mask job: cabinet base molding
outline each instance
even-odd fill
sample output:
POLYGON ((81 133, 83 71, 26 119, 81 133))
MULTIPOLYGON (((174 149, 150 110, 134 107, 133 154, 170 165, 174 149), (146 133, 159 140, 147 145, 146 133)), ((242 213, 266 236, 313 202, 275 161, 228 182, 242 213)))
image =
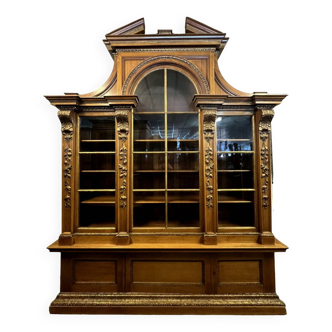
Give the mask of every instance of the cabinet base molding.
POLYGON ((204 295, 188 294, 183 295, 175 294, 110 293, 95 293, 61 292, 51 304, 50 309, 50 314, 153 314, 178 315, 187 314, 226 315, 286 315, 286 310, 285 305, 275 293, 237 294, 204 295))

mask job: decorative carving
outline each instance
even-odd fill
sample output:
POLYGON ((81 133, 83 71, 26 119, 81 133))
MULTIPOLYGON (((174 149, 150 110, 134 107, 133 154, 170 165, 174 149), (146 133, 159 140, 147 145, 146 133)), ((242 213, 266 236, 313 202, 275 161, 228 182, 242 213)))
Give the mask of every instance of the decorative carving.
POLYGON ((262 187, 262 205, 265 210, 268 206, 268 202, 269 198, 268 194, 269 176, 269 150, 268 139, 271 132, 271 122, 273 118, 274 114, 274 110, 262 110, 261 119, 259 123, 259 130, 260 138, 262 142, 261 153, 261 176, 264 180, 262 187))
POLYGON ((205 175, 207 179, 206 183, 207 191, 207 195, 206 197, 208 210, 213 206, 213 187, 212 183, 214 166, 213 159, 213 149, 210 143, 214 136, 215 128, 216 112, 216 108, 208 110, 205 107, 204 111, 203 128, 204 137, 208 144, 205 150, 205 175))
POLYGON ((148 63, 159 60, 176 60, 176 61, 184 63, 189 66, 196 72, 203 83, 207 94, 211 93, 210 92, 209 84, 201 72, 194 64, 187 60, 183 58, 173 56, 165 55, 161 55, 163 56, 158 56, 149 58, 145 60, 135 67, 128 76, 123 86, 122 90, 122 94, 125 94, 128 87, 129 82, 136 72, 142 67, 148 63))
POLYGON ((121 185, 119 189, 120 193, 120 198, 121 202, 120 207, 124 209, 128 205, 126 204, 127 198, 126 194, 127 186, 127 149, 125 143, 128 138, 129 129, 128 114, 128 107, 126 107, 126 110, 116 110, 117 127, 118 137, 122 141, 122 145, 119 151, 120 158, 121 164, 119 164, 119 171, 120 169, 119 177, 122 181, 121 185))
POLYGON ((93 306, 128 307, 132 306, 136 307, 155 306, 187 307, 222 306, 230 307, 247 306, 263 306, 284 307, 285 305, 276 294, 272 293, 248 294, 220 294, 216 295, 204 294, 200 295, 194 294, 187 295, 164 294, 133 294, 127 293, 123 294, 109 293, 80 293, 60 293, 57 297, 51 304, 51 308, 53 307, 93 306))
POLYGON ((64 183, 65 195, 64 200, 65 204, 65 208, 68 209, 71 207, 71 188, 70 184, 71 174, 72 165, 71 164, 72 150, 69 145, 73 138, 73 124, 72 120, 70 116, 71 111, 64 111, 60 110, 62 111, 58 111, 58 116, 60 120, 61 124, 61 129, 66 145, 64 149, 64 183))
POLYGON ((127 49, 123 48, 124 49, 119 49, 116 51, 117 53, 128 52, 167 52, 194 51, 200 52, 201 51, 210 51, 214 52, 216 49, 212 47, 208 47, 204 48, 205 47, 197 48, 192 48, 186 47, 188 48, 182 47, 184 48, 131 48, 127 49))

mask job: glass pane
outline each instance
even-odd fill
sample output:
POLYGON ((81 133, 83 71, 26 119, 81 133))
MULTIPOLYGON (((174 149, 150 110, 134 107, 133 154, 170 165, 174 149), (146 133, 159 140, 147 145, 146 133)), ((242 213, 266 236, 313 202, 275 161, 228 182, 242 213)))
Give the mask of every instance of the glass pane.
POLYGON ((115 193, 99 192, 98 193, 92 192, 82 193, 81 191, 80 196, 80 227, 115 227, 115 193))
POLYGON ((134 227, 165 227, 165 192, 155 192, 152 191, 148 192, 134 192, 133 212, 134 214, 134 227))
POLYGON ((115 139, 112 143, 111 141, 107 142, 86 140, 81 140, 80 149, 81 152, 92 152, 115 151, 115 139))
POLYGON ((218 170, 225 170, 230 171, 237 170, 248 170, 252 171, 253 163, 253 153, 228 153, 226 154, 217 154, 217 160, 218 170))
POLYGON ((165 169, 165 153, 137 153, 133 155, 134 161, 134 172, 138 171, 151 170, 159 170, 161 171, 165 169))
POLYGON ((164 115, 156 115, 134 114, 134 151, 165 151, 165 141, 164 143, 165 135, 165 127, 164 122, 165 120, 164 115))
POLYGON ((170 171, 183 170, 198 170, 199 168, 199 153, 171 153, 167 154, 167 163, 168 167, 166 168, 170 171))
POLYGON ((196 90, 192 82, 185 76, 179 72, 172 70, 167 70, 167 112, 185 112, 193 110, 190 107, 194 94, 196 94, 196 90))
POLYGON ((92 172, 94 173, 86 172, 81 172, 80 181, 80 189, 115 189, 115 172, 92 172))
POLYGON ((134 189, 165 189, 165 172, 163 171, 159 172, 159 171, 155 172, 151 171, 145 172, 136 171, 138 172, 134 172, 134 189))
POLYGON ((81 154, 80 157, 80 167, 81 171, 88 170, 115 170, 115 154, 81 154))
POLYGON ((252 151, 253 149, 253 144, 251 140, 249 139, 245 139, 241 140, 234 141, 228 140, 218 140, 217 143, 217 151, 231 151, 229 152, 236 151, 252 151))
POLYGON ((254 226, 254 208, 253 204, 243 203, 218 203, 218 227, 235 227, 254 226))
POLYGON ((218 188, 221 189, 251 188, 253 188, 253 173, 252 171, 244 172, 239 171, 229 172, 222 172, 218 171, 218 188))
POLYGON ((199 189, 199 175, 198 171, 188 172, 178 172, 174 171, 176 172, 168 172, 168 180, 167 185, 168 189, 199 189))
POLYGON ((139 107, 139 111, 150 112, 164 112, 164 70, 158 70, 149 74, 144 78, 140 82, 136 88, 135 93, 139 98, 140 103, 142 107, 139 107))
POLYGON ((199 214, 199 203, 183 203, 177 204, 176 202, 168 204, 168 227, 200 227, 199 214))
POLYGON ((80 137, 81 141, 84 140, 115 140, 115 117, 80 117, 80 137))
POLYGON ((167 133, 168 141, 168 151, 199 151, 199 143, 198 120, 198 114, 168 114, 167 119, 167 123, 168 129, 167 133))
POLYGON ((233 141, 237 139, 247 139, 252 143, 252 131, 251 116, 217 116, 217 139, 226 139, 230 141, 233 141))

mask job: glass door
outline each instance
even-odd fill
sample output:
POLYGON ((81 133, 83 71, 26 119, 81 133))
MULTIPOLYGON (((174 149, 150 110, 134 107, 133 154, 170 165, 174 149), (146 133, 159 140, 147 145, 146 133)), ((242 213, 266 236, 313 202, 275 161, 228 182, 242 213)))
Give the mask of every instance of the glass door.
POLYGON ((79 199, 79 227, 100 228, 108 227, 115 228, 115 116, 79 116, 79 187, 78 191, 79 199))
POLYGON ((255 226, 254 209, 255 188, 254 183, 254 157, 252 116, 217 116, 217 163, 218 185, 218 227, 246 227, 255 226))
POLYGON ((138 96, 142 106, 133 113, 133 228, 149 227, 165 229, 176 228, 200 227, 199 208, 199 114, 191 109, 190 104, 196 90, 191 81, 179 72, 167 69, 154 71, 141 80, 135 92, 138 96))

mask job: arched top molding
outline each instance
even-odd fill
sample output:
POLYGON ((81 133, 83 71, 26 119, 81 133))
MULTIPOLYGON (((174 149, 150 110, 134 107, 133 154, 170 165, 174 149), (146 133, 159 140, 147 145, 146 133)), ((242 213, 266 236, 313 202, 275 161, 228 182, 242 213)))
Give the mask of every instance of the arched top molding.
POLYGON ((200 70, 193 64, 189 60, 182 58, 174 56, 164 55, 152 57, 145 60, 135 67, 128 76, 123 85, 122 90, 122 95, 129 95, 133 94, 138 84, 145 76, 153 71, 166 68, 176 70, 180 72, 190 79, 194 85, 196 89, 198 94, 210 94, 210 90, 209 85, 206 79, 200 70))

